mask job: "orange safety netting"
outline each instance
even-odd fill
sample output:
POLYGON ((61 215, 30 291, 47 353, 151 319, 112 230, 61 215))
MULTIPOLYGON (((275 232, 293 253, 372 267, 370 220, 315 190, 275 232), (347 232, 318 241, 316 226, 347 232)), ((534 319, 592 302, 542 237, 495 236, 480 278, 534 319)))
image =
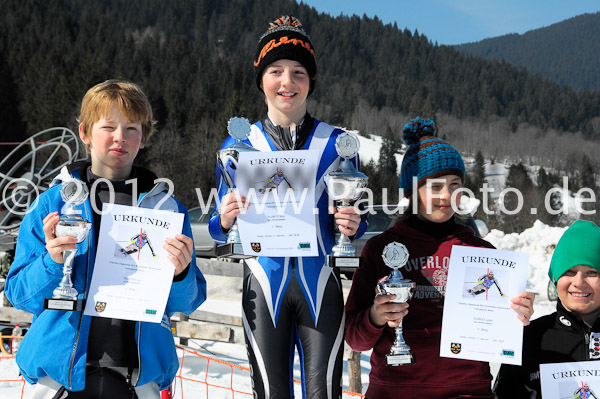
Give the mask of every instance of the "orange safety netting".
MULTIPOLYGON (((212 389, 231 391, 231 399, 236 398, 236 393, 238 398, 247 397, 252 397, 252 392, 246 392, 235 387, 234 380, 235 371, 247 372, 249 377, 250 369, 246 367, 235 364, 201 354, 193 350, 179 346, 177 346, 182 352, 181 360, 179 368, 174 384, 174 396, 170 391, 163 391, 161 397, 164 399, 185 399, 186 383, 199 384, 204 385, 206 392, 206 397, 209 398, 212 389), (183 372, 185 368, 186 354, 193 359, 201 359, 206 362, 205 372, 202 378, 193 378, 189 376, 184 376, 183 372), (229 383, 226 385, 221 385, 211 380, 209 369, 212 362, 214 367, 222 367, 229 368, 229 383)), ((0 382, 17 382, 22 381, 21 398, 22 399, 26 383, 22 376, 15 379, 0 379, 0 382)), ((343 390, 344 397, 364 397, 364 395, 343 390)), ((0 360, 14 358, 14 355, 2 355, 0 360)), ((295 384, 301 382, 298 380, 294 379, 295 384)), ((199 391, 195 388, 194 392, 199 391)), ((217 374, 223 374, 222 372, 217 374)))

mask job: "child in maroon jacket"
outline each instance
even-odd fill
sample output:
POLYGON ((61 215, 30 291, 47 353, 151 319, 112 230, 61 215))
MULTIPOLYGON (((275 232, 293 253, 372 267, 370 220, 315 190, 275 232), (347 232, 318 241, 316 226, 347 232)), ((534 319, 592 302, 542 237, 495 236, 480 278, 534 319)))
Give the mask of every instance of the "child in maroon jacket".
MULTIPOLYGON (((460 191, 451 195, 463 186, 465 170, 463 160, 454 147, 435 136, 434 121, 417 118, 405 125, 404 139, 409 145, 401 166, 401 185, 405 195, 410 199, 414 186, 417 192, 414 196, 416 214, 411 203, 406 212, 394 226, 368 241, 362 252, 365 266, 355 272, 352 286, 346 305, 346 341, 356 351, 372 350, 369 386, 365 396, 369 398, 417 398, 440 399, 465 397, 478 398, 494 398, 490 388, 492 379, 488 363, 484 362, 439 357, 443 307, 448 265, 452 246, 457 245, 492 248, 491 244, 476 236, 471 228, 456 223, 454 214, 460 199, 460 191), (416 289, 410 303, 411 315, 403 320, 403 335, 416 360, 415 364, 400 366, 387 366, 385 356, 389 352, 395 338, 395 328, 408 312, 409 304, 391 302, 396 296, 376 294, 376 285, 391 273, 391 269, 384 263, 382 255, 385 246, 393 242, 403 243, 411 256, 401 271, 404 277, 416 283, 416 289)), ((523 293, 512 299, 512 308, 517 311, 517 316, 526 326, 533 311, 533 293, 523 293)))

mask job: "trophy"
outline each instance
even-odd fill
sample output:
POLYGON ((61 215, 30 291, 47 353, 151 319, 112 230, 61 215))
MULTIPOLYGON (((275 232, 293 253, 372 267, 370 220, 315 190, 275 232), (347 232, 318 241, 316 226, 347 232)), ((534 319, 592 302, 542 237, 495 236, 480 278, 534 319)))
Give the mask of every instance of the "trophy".
MULTIPOLYGON (((77 238, 77 244, 81 243, 88 237, 91 227, 91 223, 83 218, 76 206, 82 204, 87 198, 89 194, 87 187, 82 181, 74 179, 64 181, 61 190, 61 197, 65 201, 67 208, 65 212, 60 216, 60 220, 55 228, 55 236, 71 236, 77 238)), ((73 261, 78 250, 77 248, 70 250, 63 251, 63 276, 59 286, 54 289, 52 298, 45 298, 44 303, 44 309, 74 311, 81 311, 83 307, 83 301, 78 298, 78 292, 73 286, 71 277, 73 261)))
MULTIPOLYGON (((368 177, 357 170, 349 159, 355 157, 358 153, 360 144, 358 138, 351 134, 345 132, 339 135, 335 143, 336 150, 339 156, 342 157, 338 170, 331 172, 324 176, 324 181, 329 195, 332 199, 337 209, 345 207, 351 206, 362 196, 364 189, 367 185, 368 177)), ((332 250, 332 254, 327 256, 327 264, 332 267, 358 268, 361 264, 361 260, 360 256, 356 256, 356 251, 348 237, 339 231, 339 227, 336 223, 336 229, 337 241, 332 250)))
MULTIPOLYGON (((246 118, 238 117, 232 117, 228 123, 228 133, 236 142, 224 148, 217 151, 217 162, 222 178, 230 193, 235 187, 235 176, 240 152, 260 151, 241 141, 248 137, 251 131, 251 126, 249 122, 246 118)), ((224 257, 234 259, 243 259, 253 257, 248 255, 244 255, 237 224, 235 221, 229 231, 225 244, 218 245, 216 251, 218 257, 224 257)))
MULTIPOLYGON (((416 283, 408 279, 403 278, 400 269, 407 263, 409 256, 408 249, 402 244, 397 242, 393 242, 386 245, 383 251, 382 256, 385 264, 393 270, 387 279, 382 282, 378 285, 379 292, 386 295, 394 294, 397 297, 392 302, 401 303, 406 303, 413 295, 415 289, 416 283)), ((386 355, 386 364, 389 366, 398 366, 416 363, 415 359, 404 339, 402 335, 402 319, 395 328, 396 337, 391 349, 390 353, 386 355)))

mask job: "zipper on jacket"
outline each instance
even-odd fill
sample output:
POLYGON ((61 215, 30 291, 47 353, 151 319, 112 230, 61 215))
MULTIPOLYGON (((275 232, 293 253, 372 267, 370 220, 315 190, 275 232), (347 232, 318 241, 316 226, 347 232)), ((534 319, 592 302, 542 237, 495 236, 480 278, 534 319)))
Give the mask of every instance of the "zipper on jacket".
POLYGON ((78 325, 77 332, 75 339, 73 350, 71 355, 71 359, 69 365, 69 376, 68 380, 69 386, 69 390, 72 390, 72 377, 73 365, 76 352, 78 346, 78 342, 80 334, 81 324, 83 315, 83 311, 80 312, 80 313, 78 325))
POLYGON ((589 346, 590 340, 590 336, 589 332, 586 332, 584 336, 586 346, 585 349, 586 354, 585 356, 586 360, 590 360, 590 350, 589 346))
POLYGON ((138 322, 138 334, 137 347, 138 367, 138 372, 136 380, 134 384, 132 384, 135 388, 138 384, 141 376, 142 365, 141 358, 140 346, 141 340, 141 323, 143 322, 138 322))
MULTIPOLYGON (((141 321, 137 321, 138 326, 137 333, 138 334, 137 345, 138 368, 138 372, 136 380, 134 384, 131 384, 135 387, 137 386, 141 377, 142 366, 141 357, 141 353, 140 349, 141 345, 141 321)), ((149 198, 153 196, 163 192, 161 183, 157 183, 155 186, 144 195, 139 194, 138 197, 137 206, 141 208, 141 203, 147 198, 149 198), (153 193, 156 189, 158 193, 153 193), (157 189, 160 185, 160 190, 157 189)), ((167 193, 165 194, 172 198, 167 189, 167 193)))
MULTIPOLYGON (((78 326, 73 349, 70 360, 69 365, 69 375, 68 380, 69 386, 69 390, 72 390, 72 377, 73 365, 76 352, 78 345, 81 327, 82 320, 84 311, 82 310, 79 317, 78 326)), ((87 287, 90 261, 91 247, 91 240, 88 235, 88 252, 84 283, 83 298, 84 302, 86 299, 87 287)), ((86 217, 89 217, 87 206, 89 200, 84 203, 84 208, 86 212, 86 217)), ((90 231, 93 231, 93 225, 90 231)), ((92 225, 93 223, 93 216, 92 218, 92 225)))

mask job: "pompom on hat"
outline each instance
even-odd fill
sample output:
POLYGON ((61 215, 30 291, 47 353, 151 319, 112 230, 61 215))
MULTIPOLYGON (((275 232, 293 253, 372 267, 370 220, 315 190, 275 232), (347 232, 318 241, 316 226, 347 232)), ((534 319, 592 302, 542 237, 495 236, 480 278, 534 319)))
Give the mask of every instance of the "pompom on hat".
POLYGON ((454 147, 445 141, 436 137, 436 125, 431 119, 423 119, 417 116, 405 125, 402 137, 408 146, 401 165, 400 186, 403 190, 405 198, 411 195, 413 184, 413 177, 417 177, 417 187, 423 185, 427 179, 439 177, 446 175, 458 175, 464 183, 465 169, 462 157, 454 147))
POLYGON ((258 42, 254 59, 255 75, 257 87, 262 91, 261 85, 262 75, 266 67, 277 60, 284 59, 288 59, 300 62, 307 70, 310 80, 310 85, 309 94, 313 91, 317 72, 315 51, 310 39, 299 20, 292 16, 282 16, 274 21, 269 23, 269 28, 261 37, 258 42))
POLYGON ((564 233, 560 239, 555 249, 550 265, 548 274, 550 279, 555 285, 559 278, 567 271, 573 267, 579 265, 585 265, 593 268, 600 272, 600 228, 594 222, 578 220, 571 225, 564 233))

